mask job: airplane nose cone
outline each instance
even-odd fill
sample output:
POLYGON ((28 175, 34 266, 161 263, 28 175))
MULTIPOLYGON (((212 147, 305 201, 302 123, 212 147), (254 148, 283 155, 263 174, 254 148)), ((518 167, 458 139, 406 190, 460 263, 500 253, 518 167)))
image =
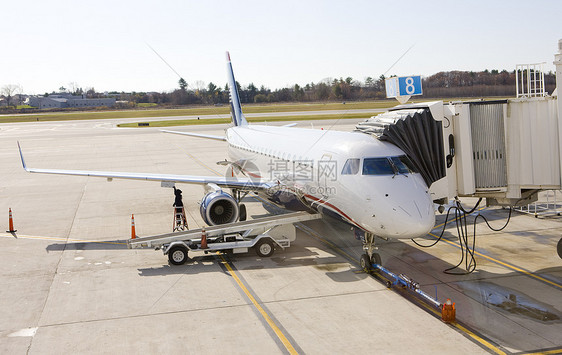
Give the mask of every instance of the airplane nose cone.
POLYGON ((435 214, 432 200, 426 189, 421 189, 414 185, 413 186, 403 185, 399 193, 389 194, 388 199, 388 204, 380 207, 377 221, 378 235, 391 238, 401 238, 405 239, 423 236, 430 232, 434 226, 435 220, 435 214))
POLYGON ((395 223, 394 234, 396 238, 413 238, 423 236, 430 232, 434 226, 435 220, 435 215, 432 204, 427 201, 414 201, 405 206, 403 204, 396 209, 396 220, 398 221, 402 220, 404 223, 395 223))

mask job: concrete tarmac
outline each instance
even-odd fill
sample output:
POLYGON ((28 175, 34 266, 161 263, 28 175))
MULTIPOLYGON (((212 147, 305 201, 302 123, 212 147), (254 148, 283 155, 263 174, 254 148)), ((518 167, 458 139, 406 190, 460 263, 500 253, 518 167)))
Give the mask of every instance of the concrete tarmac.
MULTIPOLYGON (((110 182, 100 178, 30 174, 22 169, 16 143, 19 139, 29 167, 223 176, 226 169, 214 163, 226 157, 226 143, 161 133, 156 128, 118 129, 115 124, 125 120, 0 124, 0 211, 6 211, 5 219, 0 218, 0 233, 8 228, 8 207, 13 211, 16 234, 0 234, 0 353, 217 353, 387 353, 518 353, 562 349, 562 261, 555 253, 562 226, 558 217, 540 218, 514 213, 510 224, 503 232, 490 232, 480 219, 477 225, 477 272, 462 277, 442 273, 461 258, 454 223, 437 246, 425 250, 408 241, 381 242, 382 263, 395 273, 405 273, 420 283, 423 290, 443 300, 450 297, 456 303, 458 324, 443 324, 433 311, 361 271, 357 264, 362 247, 346 226, 328 218, 299 225, 297 239, 290 249, 277 251, 271 258, 261 258, 252 251, 229 258, 194 253, 187 265, 171 266, 159 250, 127 250, 124 241, 130 237, 131 213, 135 218, 137 236, 148 236, 172 231, 173 191, 152 182, 117 180, 110 182)), ((198 203, 204 193, 201 186, 181 184, 190 227, 202 227, 198 203)), ((250 218, 257 218, 277 210, 250 196, 245 200, 250 218)), ((357 120, 313 121, 315 128, 350 130, 357 120)), ((503 225, 508 211, 491 207, 480 211, 494 226, 503 225)), ((226 125, 177 128, 220 136, 226 125)), ((430 243, 435 237, 429 236, 419 243, 430 243)))

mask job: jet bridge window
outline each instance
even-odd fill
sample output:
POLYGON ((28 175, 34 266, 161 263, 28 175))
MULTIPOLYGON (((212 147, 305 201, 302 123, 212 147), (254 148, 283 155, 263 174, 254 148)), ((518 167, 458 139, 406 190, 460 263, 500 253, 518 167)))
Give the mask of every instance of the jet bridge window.
POLYGON ((389 159, 385 157, 380 158, 365 158, 363 164, 363 170, 362 175, 394 175, 394 171, 389 159))
POLYGON ((345 164, 342 171, 341 175, 354 175, 358 173, 360 164, 360 159, 348 159, 345 164))

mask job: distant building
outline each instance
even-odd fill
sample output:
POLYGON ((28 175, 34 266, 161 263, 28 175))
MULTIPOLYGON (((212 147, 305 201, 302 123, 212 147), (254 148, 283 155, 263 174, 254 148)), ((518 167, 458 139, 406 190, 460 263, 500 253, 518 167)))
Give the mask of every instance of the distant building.
POLYGON ((29 97, 27 104, 33 107, 36 107, 40 109, 51 108, 83 107, 98 107, 102 106, 113 107, 115 104, 115 98, 88 99, 83 96, 76 96, 66 93, 60 93, 58 94, 52 94, 46 97, 41 96, 33 97, 29 97))

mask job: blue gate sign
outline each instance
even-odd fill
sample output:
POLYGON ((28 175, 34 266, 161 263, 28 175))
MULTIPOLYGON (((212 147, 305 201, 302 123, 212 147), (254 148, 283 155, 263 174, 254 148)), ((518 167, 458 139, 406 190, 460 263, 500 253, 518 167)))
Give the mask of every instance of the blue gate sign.
POLYGON ((400 96, 419 95, 422 95, 422 89, 421 76, 409 76, 407 77, 399 77, 398 82, 399 92, 400 96))

